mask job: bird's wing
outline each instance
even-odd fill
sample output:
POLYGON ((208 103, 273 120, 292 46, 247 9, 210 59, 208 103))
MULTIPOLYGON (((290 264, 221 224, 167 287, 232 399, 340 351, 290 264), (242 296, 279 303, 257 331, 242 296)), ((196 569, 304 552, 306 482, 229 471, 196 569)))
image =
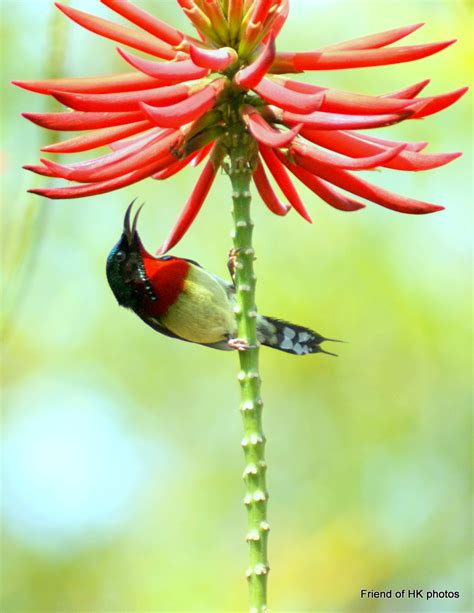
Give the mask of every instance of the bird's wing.
POLYGON ((193 342, 188 340, 177 335, 164 326, 162 322, 160 322, 158 318, 154 317, 146 317, 141 315, 137 313, 142 320, 156 331, 166 336, 187 342, 193 342))

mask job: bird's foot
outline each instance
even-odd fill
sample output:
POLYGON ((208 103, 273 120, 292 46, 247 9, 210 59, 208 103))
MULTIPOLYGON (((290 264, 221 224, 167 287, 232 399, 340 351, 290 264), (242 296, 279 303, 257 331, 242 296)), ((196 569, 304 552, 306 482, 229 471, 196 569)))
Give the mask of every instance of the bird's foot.
POLYGON ((233 282, 235 282, 235 270, 236 266, 235 265, 238 253, 238 250, 234 248, 231 248, 229 252, 227 265, 228 267, 229 272, 233 282))
POLYGON ((232 338, 233 339, 229 339, 227 343, 230 348, 235 349, 239 351, 246 351, 253 348, 257 348, 256 347, 255 345, 250 345, 248 341, 246 339, 232 338))

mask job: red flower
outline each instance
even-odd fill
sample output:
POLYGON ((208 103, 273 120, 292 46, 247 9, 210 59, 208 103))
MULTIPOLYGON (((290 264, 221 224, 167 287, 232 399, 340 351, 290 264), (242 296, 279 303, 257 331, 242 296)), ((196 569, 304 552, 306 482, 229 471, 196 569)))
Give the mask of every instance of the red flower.
POLYGON ((37 114, 27 113, 23 115, 40 126, 59 131, 92 130, 86 134, 43 148, 46 153, 75 153, 108 145, 112 152, 81 163, 59 164, 42 158, 41 165, 24 167, 48 177, 61 177, 80 184, 67 187, 29 190, 50 198, 75 198, 108 192, 150 177, 161 180, 172 176, 189 163, 196 165, 208 156, 208 160, 182 214, 160 252, 171 249, 186 232, 201 207, 225 155, 226 119, 231 103, 258 144, 258 158, 253 177, 260 196, 271 211, 284 216, 291 207, 310 222, 309 215, 290 178, 290 172, 332 207, 351 212, 366 206, 341 192, 341 190, 399 212, 418 214, 434 212, 444 207, 401 196, 373 185, 350 172, 380 167, 414 171, 436 168, 456 159, 461 153, 431 154, 421 153, 428 143, 391 141, 354 130, 386 126, 436 113, 456 102, 468 88, 436 96, 418 97, 428 80, 388 94, 369 96, 312 85, 279 75, 310 70, 331 70, 386 65, 424 58, 449 46, 453 41, 410 46, 390 46, 424 25, 416 24, 300 53, 276 52, 275 40, 288 16, 289 0, 177 0, 198 33, 199 39, 187 35, 125 0, 100 0, 105 5, 139 28, 126 27, 59 4, 55 6, 78 24, 106 38, 164 61, 144 59, 119 47, 117 52, 135 71, 114 76, 15 82, 25 89, 53 96, 73 112, 37 114), (281 203, 273 189, 267 173, 275 180, 289 204, 281 203))

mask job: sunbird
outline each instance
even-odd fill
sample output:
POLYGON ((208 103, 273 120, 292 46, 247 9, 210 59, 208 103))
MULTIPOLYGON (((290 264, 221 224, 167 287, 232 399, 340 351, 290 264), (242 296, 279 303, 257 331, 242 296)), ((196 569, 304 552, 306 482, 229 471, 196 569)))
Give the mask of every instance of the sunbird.
MULTIPOLYGON (((133 201, 127 209, 124 219, 122 235, 108 256, 106 268, 107 279, 119 305, 132 310, 147 324, 156 331, 169 337, 221 350, 247 350, 249 346, 246 340, 237 338, 236 289, 234 281, 234 266, 235 252, 231 251, 229 258, 229 268, 233 282, 229 282, 207 271, 195 261, 170 255, 156 257, 147 252, 142 243, 137 230, 137 224, 140 208, 130 225, 133 201)), ((320 346, 322 342, 337 340, 327 338, 308 328, 263 315, 256 315, 257 340, 259 344, 297 355, 320 353, 335 355, 325 350, 320 346)))

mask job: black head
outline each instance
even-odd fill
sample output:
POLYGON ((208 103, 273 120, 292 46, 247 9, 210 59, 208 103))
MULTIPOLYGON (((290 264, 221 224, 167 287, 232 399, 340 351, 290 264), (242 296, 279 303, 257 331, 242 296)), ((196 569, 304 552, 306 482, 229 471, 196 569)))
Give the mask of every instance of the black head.
POLYGON ((140 287, 143 283, 143 264, 141 254, 141 243, 136 228, 139 214, 143 205, 138 210, 134 217, 132 226, 130 226, 131 211, 135 201, 134 199, 127 209, 124 219, 124 224, 122 236, 118 242, 111 251, 107 259, 106 270, 107 278, 110 286, 119 304, 124 307, 133 309, 137 307, 140 296, 140 287))

